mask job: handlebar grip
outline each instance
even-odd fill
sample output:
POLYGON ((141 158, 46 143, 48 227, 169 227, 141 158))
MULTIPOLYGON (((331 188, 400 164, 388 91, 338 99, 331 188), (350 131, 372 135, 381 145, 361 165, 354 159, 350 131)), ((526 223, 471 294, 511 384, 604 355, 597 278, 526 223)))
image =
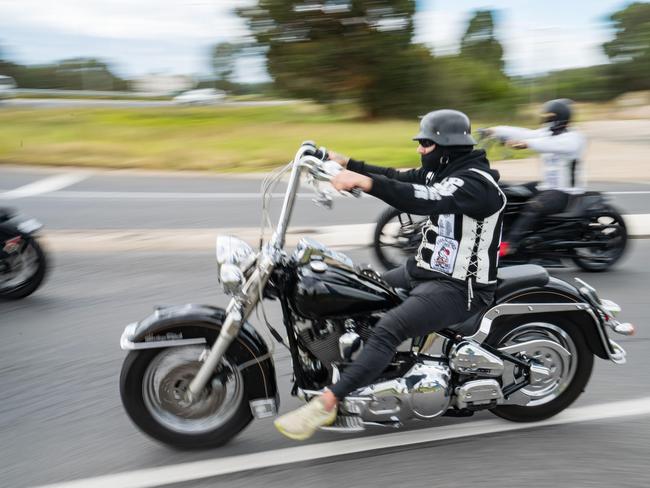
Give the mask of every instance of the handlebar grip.
POLYGON ((313 156, 323 161, 327 160, 328 150, 324 147, 317 148, 314 141, 309 140, 307 141, 303 141, 302 146, 309 146, 309 149, 304 153, 313 156))
POLYGON ((326 148, 325 147, 321 147, 315 151, 314 156, 324 162, 327 158, 328 152, 326 148))

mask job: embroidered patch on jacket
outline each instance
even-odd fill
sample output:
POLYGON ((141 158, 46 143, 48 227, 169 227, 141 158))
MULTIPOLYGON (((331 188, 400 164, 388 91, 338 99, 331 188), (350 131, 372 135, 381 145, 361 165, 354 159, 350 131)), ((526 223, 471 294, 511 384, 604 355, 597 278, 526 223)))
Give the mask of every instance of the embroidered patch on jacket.
POLYGON ((454 214, 440 214, 438 220, 438 232, 441 236, 453 238, 454 236, 454 218, 455 218, 454 214))
POLYGON ((458 250, 459 243, 455 240, 440 236, 438 236, 436 240, 435 248, 434 248, 430 263, 431 269, 439 271, 449 274, 453 271, 455 261, 458 250))
POLYGON ((459 187, 463 186, 464 182, 461 178, 452 177, 450 178, 446 178, 439 183, 436 183, 430 186, 425 185, 413 184, 415 198, 427 200, 440 200, 446 196, 451 196, 459 187))

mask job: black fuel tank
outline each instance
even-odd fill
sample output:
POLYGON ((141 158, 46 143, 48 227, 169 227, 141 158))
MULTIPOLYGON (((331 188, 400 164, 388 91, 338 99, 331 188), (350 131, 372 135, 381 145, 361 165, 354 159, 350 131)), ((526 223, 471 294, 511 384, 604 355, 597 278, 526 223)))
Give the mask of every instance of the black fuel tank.
POLYGON ((294 306, 297 312, 304 317, 309 319, 330 318, 341 318, 390 309, 399 304, 400 300, 390 287, 376 280, 364 275, 347 264, 328 257, 321 259, 315 256, 309 261, 298 265, 296 285, 293 296, 294 306))

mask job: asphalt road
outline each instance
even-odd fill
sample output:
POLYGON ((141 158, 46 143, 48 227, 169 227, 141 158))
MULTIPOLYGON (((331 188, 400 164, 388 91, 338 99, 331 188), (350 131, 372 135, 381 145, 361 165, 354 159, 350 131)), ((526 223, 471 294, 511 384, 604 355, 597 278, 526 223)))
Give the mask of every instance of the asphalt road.
MULTIPOLYGON (((48 229, 136 229, 255 227, 260 225, 261 200, 259 193, 262 178, 257 176, 177 175, 154 173, 147 174, 118 171, 90 171, 83 173, 62 169, 21 169, 0 166, 0 205, 16 206, 23 212, 44 222, 48 229), (7 192, 48 178, 77 175, 80 180, 57 190, 34 193, 18 198, 8 198, 7 192)), ((340 197, 335 199, 333 210, 327 210, 312 203, 313 193, 310 187, 303 185, 292 219, 292 225, 303 227, 374 222, 385 206, 380 200, 367 196, 357 199, 340 197)), ((650 213, 650 182, 633 183, 594 183, 589 189, 617 192, 609 197, 624 214, 650 213)), ((272 215, 277 219, 281 205, 284 185, 280 184, 275 191, 279 196, 273 200, 272 215)))
MULTIPOLYGON (((117 381, 124 354, 118 347, 119 335, 126 324, 149 314, 155 304, 196 303, 226 304, 226 297, 219 293, 211 252, 200 253, 58 254, 53 257, 54 269, 43 289, 22 302, 0 302, 0 375, 4 400, 0 406, 0 486, 18 488, 233 455, 267 451, 296 445, 275 432, 270 420, 255 421, 226 447, 202 452, 178 452, 158 444, 143 435, 129 422, 120 404, 117 381)), ((390 486, 391 482, 407 486, 466 486, 473 483, 491 487, 551 482, 558 486, 646 486, 650 483, 649 454, 650 416, 544 428, 438 442, 434 444, 302 465, 278 468, 180 484, 179 487, 236 486, 286 486, 287 481, 304 486, 390 486)), ((650 366, 650 329, 644 326, 648 312, 647 279, 650 272, 650 240, 633 241, 629 255, 617 268, 605 274, 588 275, 571 269, 554 273, 565 280, 579 275, 623 307, 623 317, 639 325, 638 336, 620 340, 628 352, 628 364, 619 366, 597 359, 592 380, 577 405, 590 405, 649 396, 650 380, 646 372, 650 366)), ((288 395, 290 370, 286 351, 276 350, 276 362, 284 412, 299 403, 288 395)), ((493 417, 486 412, 469 419, 437 419, 433 425, 465 424, 493 417)), ((350 437, 320 432, 309 444, 350 437)), ((279 308, 273 303, 267 307, 271 321, 279 325, 279 308)), ((370 259, 365 249, 348 253, 356 262, 370 259)))
MULTIPOLYGON (((4 396, 0 409, 0 486, 18 488, 250 453, 262 453, 296 445, 276 433, 270 420, 256 421, 224 448, 200 452, 178 452, 160 445, 141 434, 129 421, 120 404, 117 381, 124 354, 117 345, 124 325, 148 315, 156 304, 207 303, 224 306, 227 298, 219 292, 211 250, 198 252, 158 253, 58 253, 52 256, 53 270, 43 289, 22 302, 0 302, 0 382, 4 396)), ((285 487, 288 481, 305 486, 459 486, 474 484, 490 487, 550 483, 560 486, 650 486, 649 454, 650 415, 476 436, 335 459, 183 483, 174 486, 189 488, 213 486, 285 487)), ((44 222, 47 229, 96 229, 249 227, 259 224, 259 178, 194 175, 135 174, 128 172, 93 172, 67 180, 67 169, 20 169, 0 167, 0 205, 11 205, 44 222)), ((650 333, 645 324, 648 315, 647 282, 650 271, 649 240, 632 240, 628 256, 614 269, 604 274, 587 274, 571 269, 553 272, 565 280, 579 275, 623 307, 623 318, 638 325, 638 336, 619 340, 628 352, 628 364, 622 367, 598 359, 590 385, 576 407, 649 396, 650 333)), ((293 225, 302 227, 372 222, 383 206, 372 198, 353 199, 337 198, 332 212, 313 206, 306 195, 295 210, 293 225)), ((624 213, 650 213, 650 183, 607 183, 593 187, 624 194, 611 196, 624 213)), ((290 371, 287 351, 276 349, 276 364, 284 412, 300 404, 289 396, 290 371)), ((469 419, 441 418, 426 426, 466 425, 493 417, 486 412, 469 419)), ((319 433, 308 445, 351 438, 330 433, 319 433)), ((267 307, 271 321, 280 326, 278 306, 272 303, 267 307)), ((357 261, 369 261, 367 250, 359 249, 348 252, 357 261)), ((383 430, 364 435, 386 434, 383 430)))

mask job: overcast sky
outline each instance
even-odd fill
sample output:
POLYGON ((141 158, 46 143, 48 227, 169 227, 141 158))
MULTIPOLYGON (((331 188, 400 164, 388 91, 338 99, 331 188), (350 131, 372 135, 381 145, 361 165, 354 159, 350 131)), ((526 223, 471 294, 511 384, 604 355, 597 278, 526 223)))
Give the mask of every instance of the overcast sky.
MULTIPOLYGON (((120 75, 130 77, 153 72, 172 74, 204 74, 209 72, 208 55, 209 46, 221 41, 237 39, 246 34, 246 25, 231 11, 235 6, 251 2, 239 0, 0 0, 0 47, 8 58, 21 63, 46 63, 69 57, 95 57, 107 60, 120 75)), ((607 21, 608 15, 632 2, 617 0, 417 0, 416 41, 426 43, 439 54, 455 52, 472 10, 487 8, 497 11, 498 36, 504 46, 507 70, 511 74, 526 74, 607 62, 599 45, 612 37, 607 21)), ((265 78, 263 63, 256 60, 239 67, 238 74, 242 81, 259 81, 265 78)))

